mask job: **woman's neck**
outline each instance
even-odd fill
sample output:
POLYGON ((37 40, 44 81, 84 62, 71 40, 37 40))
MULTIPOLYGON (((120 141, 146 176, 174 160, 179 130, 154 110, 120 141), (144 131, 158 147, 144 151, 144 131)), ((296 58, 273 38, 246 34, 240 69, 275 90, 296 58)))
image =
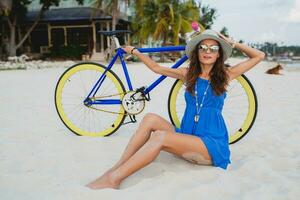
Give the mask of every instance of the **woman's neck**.
POLYGON ((214 65, 208 64, 210 65, 205 64, 201 64, 202 72, 203 75, 205 76, 209 76, 209 72, 210 72, 213 66, 214 65))

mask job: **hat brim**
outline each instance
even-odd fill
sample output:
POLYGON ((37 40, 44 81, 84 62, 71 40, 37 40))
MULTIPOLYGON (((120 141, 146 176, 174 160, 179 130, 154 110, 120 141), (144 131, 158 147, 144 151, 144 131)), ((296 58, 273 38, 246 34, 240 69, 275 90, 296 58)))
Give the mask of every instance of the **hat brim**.
POLYGON ((187 56, 190 58, 193 51, 198 44, 203 40, 207 39, 211 39, 215 40, 219 42, 223 51, 223 53, 224 61, 228 59, 231 55, 232 51, 232 49, 231 45, 224 40, 216 36, 208 34, 201 34, 199 35, 198 35, 193 38, 187 43, 185 51, 187 56))

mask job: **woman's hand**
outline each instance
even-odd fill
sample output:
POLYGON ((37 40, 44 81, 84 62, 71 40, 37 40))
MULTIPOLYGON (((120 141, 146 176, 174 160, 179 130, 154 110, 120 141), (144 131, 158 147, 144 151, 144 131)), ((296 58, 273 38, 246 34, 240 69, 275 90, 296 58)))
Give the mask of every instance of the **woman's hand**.
POLYGON ((133 53, 138 51, 135 47, 131 46, 126 46, 122 49, 127 53, 130 54, 135 54, 133 53))
POLYGON ((234 48, 236 43, 238 43, 236 41, 231 38, 229 38, 220 33, 218 33, 219 37, 226 41, 228 43, 234 48))

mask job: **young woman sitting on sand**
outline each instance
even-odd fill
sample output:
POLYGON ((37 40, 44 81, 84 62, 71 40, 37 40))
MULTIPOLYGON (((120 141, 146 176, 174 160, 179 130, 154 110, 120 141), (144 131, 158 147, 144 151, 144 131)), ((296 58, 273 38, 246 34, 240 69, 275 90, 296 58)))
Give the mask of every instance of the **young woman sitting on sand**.
POLYGON ((85 186, 92 189, 111 188, 118 189, 122 181, 127 177, 150 163, 159 155, 160 151, 166 151, 187 160, 200 165, 210 165, 227 169, 227 165, 231 163, 229 146, 228 133, 222 114, 223 103, 227 93, 226 88, 229 82, 252 68, 257 64, 264 59, 265 54, 258 50, 232 40, 217 32, 211 30, 207 30, 202 33, 194 37, 187 43, 186 50, 186 54, 189 58, 189 66, 186 68, 180 68, 174 69, 161 66, 142 53, 132 46, 127 46, 123 49, 128 53, 134 54, 151 69, 155 73, 167 76, 184 81, 186 85, 185 99, 186 101, 186 108, 182 119, 180 128, 175 127, 165 119, 156 114, 150 113, 146 114, 140 123, 138 128, 135 133, 131 138, 119 161, 110 169, 97 179, 85 186), (245 61, 231 67, 225 67, 224 62, 231 54, 234 47, 245 53, 249 58, 245 61))

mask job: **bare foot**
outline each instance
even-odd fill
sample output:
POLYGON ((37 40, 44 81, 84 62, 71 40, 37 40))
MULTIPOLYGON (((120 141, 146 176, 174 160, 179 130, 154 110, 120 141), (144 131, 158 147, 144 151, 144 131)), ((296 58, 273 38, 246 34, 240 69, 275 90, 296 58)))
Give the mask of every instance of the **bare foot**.
POLYGON ((86 185, 86 187, 89 187, 91 189, 100 189, 109 188, 118 189, 120 184, 120 181, 116 180, 115 176, 112 175, 113 172, 109 171, 108 171, 100 177, 95 180, 92 182, 86 185))

